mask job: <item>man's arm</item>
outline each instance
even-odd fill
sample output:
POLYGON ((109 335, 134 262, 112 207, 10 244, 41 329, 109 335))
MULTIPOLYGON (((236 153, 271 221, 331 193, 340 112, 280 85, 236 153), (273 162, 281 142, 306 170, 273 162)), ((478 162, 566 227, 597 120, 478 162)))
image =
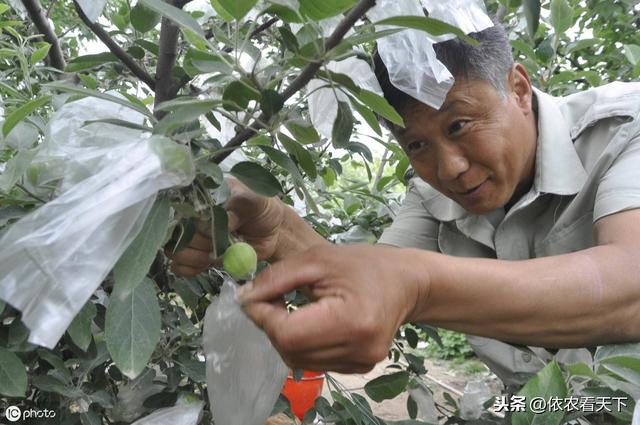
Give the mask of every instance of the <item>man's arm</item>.
POLYGON ((453 257, 421 250, 378 246, 319 246, 274 264, 256 278, 253 285, 244 289, 240 296, 246 312, 267 333, 289 366, 345 372, 362 372, 368 370, 385 357, 398 327, 408 321, 424 322, 460 331, 528 345, 555 347, 591 346, 600 344, 640 340, 640 286, 638 270, 640 263, 640 210, 631 210, 602 218, 596 225, 597 247, 570 254, 522 261, 510 261, 453 257), (307 285, 317 301, 291 313, 273 301, 289 291, 307 285))
POLYGON ((428 322, 435 325, 470 333, 522 344, 551 347, 577 347, 640 340, 640 245, 640 209, 614 214, 600 219, 595 225, 597 246, 570 254, 520 261, 509 261, 451 257, 424 253, 427 276, 431 282, 421 281, 419 301, 408 320, 428 322))

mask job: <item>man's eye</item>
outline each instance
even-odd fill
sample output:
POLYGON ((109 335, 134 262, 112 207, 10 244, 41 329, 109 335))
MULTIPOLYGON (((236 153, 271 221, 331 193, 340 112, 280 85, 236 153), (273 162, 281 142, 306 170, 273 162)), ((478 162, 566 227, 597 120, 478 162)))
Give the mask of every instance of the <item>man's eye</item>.
POLYGON ((468 121, 464 121, 460 120, 452 123, 448 128, 448 135, 452 135, 458 132, 463 129, 467 122, 468 121))
POLYGON ((408 144, 407 145, 407 151, 409 154, 418 152, 419 151, 423 149, 427 146, 427 143, 423 141, 415 141, 408 144))

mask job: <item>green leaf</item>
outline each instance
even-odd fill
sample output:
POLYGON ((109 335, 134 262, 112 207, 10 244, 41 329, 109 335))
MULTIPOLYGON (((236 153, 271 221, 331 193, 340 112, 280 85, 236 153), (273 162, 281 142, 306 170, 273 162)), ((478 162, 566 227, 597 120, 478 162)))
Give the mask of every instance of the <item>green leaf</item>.
POLYGON ((246 109, 251 100, 259 100, 261 95, 259 91, 254 88, 247 82, 233 81, 225 87, 223 94, 224 108, 230 111, 242 111, 246 109))
POLYGON ((453 34, 471 45, 477 45, 478 41, 466 35, 463 31, 456 27, 447 23, 430 17, 412 16, 395 16, 393 17, 384 19, 373 24, 376 25, 392 25, 424 31, 431 35, 438 36, 448 34, 453 34))
POLYGON ((212 179, 214 183, 218 185, 222 184, 224 178, 222 170, 219 165, 213 162, 204 159, 197 162, 196 165, 197 169, 212 179))
POLYGON ((159 52, 159 48, 158 44, 151 42, 147 40, 140 39, 136 39, 134 44, 138 45, 147 51, 157 57, 159 52))
POLYGON ((85 121, 83 127, 87 126, 94 123, 103 123, 110 124, 131 129, 139 130, 149 132, 153 130, 153 128, 142 125, 119 119, 99 119, 97 120, 91 120, 85 121))
POLYGON ((404 128, 404 123, 402 118, 398 113, 388 102, 388 101, 381 96, 373 92, 363 89, 358 92, 351 92, 358 100, 378 114, 395 124, 404 128))
POLYGON ((262 92, 260 101, 261 109, 267 117, 271 117, 277 113, 283 108, 284 104, 283 99, 277 91, 269 89, 262 92))
POLYGON ((278 31, 282 39, 284 45, 289 51, 295 52, 299 50, 299 44, 297 39, 290 29, 284 26, 278 28, 278 31))
POLYGON ((282 144, 287 152, 297 160, 300 166, 310 179, 314 181, 317 176, 316 164, 310 152, 304 148, 301 144, 282 133, 278 133, 278 139, 282 144))
POLYGON ((213 257, 220 257, 226 250, 229 245, 228 213, 222 206, 217 205, 212 208, 212 218, 213 222, 211 227, 212 233, 213 257))
POLYGON ((381 136, 382 132, 379 121, 373 112, 365 106, 356 100, 352 96, 348 96, 352 106, 357 112, 367 123, 372 130, 377 134, 381 136))
POLYGON ((260 194, 270 197, 283 192, 282 188, 278 180, 267 170, 256 163, 246 161, 244 162, 240 162, 233 166, 230 171, 231 174, 250 188, 260 194))
POLYGON ((265 9, 263 13, 266 14, 275 15, 281 18, 284 22, 291 23, 302 23, 303 21, 301 17, 298 12, 286 6, 277 4, 273 4, 265 9))
POLYGON ((305 123, 294 121, 290 121, 285 124, 286 128, 290 131, 294 138, 296 140, 300 143, 305 144, 311 144, 316 143, 320 141, 320 136, 314 127, 305 123))
POLYGON ((140 0, 138 4, 142 4, 152 10, 183 27, 190 30, 197 35, 204 39, 205 35, 203 30, 196 20, 188 13, 169 4, 164 2, 163 0, 140 0))
POLYGON ((51 47, 51 45, 47 43, 47 44, 39 48, 32 53, 30 58, 30 62, 32 65, 37 63, 43 60, 48 54, 51 47))
POLYGON ((258 0, 217 0, 223 8, 237 20, 241 20, 256 4, 258 0))
POLYGON ((412 328, 406 327, 404 330, 404 335, 410 347, 415 349, 417 346, 419 339, 418 335, 417 334, 412 328))
POLYGON ((618 357, 633 357, 640 358, 640 343, 627 343, 623 344, 616 344, 601 346, 597 349, 593 360, 597 363, 601 363, 606 361, 608 359, 618 357))
POLYGON ((624 53, 627 58, 631 64, 635 66, 636 65, 640 62, 640 46, 633 44, 624 44, 624 53))
POLYGON ((350 106, 345 102, 339 100, 337 115, 333 125, 332 134, 332 143, 335 148, 345 148, 349 143, 354 125, 354 118, 350 106))
POLYGON ((593 371, 592 367, 585 363, 576 363, 565 366, 570 375, 580 376, 584 376, 592 378, 597 378, 597 374, 593 371))
POLYGON ((293 178, 301 181, 303 179, 301 174, 299 170, 294 162, 289 156, 282 152, 269 146, 259 146, 267 155, 272 161, 290 173, 293 178))
POLYGON ((154 134, 169 134, 180 128, 185 126, 195 121, 201 116, 209 112, 214 107, 220 104, 218 100, 193 100, 176 104, 180 106, 161 104, 158 110, 170 110, 169 114, 165 115, 155 127, 154 134))
POLYGON ((104 53, 93 54, 80 56, 73 59, 68 63, 65 69, 66 72, 77 72, 89 69, 106 64, 112 62, 117 62, 118 58, 112 53, 108 52, 102 52, 104 53))
POLYGON ((190 279, 182 278, 178 278, 173 282, 172 287, 184 302, 187 306, 193 309, 197 307, 199 300, 203 294, 203 290, 197 283, 190 279))
POLYGON ((360 425, 364 423, 363 413, 359 407, 357 406, 340 392, 336 391, 331 391, 331 395, 335 402, 342 406, 347 411, 350 418, 353 419, 356 425, 360 425))
POLYGON ((31 150, 21 151, 7 162, 4 170, 2 174, 0 174, 0 191, 9 192, 28 169, 28 168, 37 152, 36 148, 31 150))
POLYGON ((141 230, 124 252, 114 267, 113 272, 114 272, 115 284, 114 290, 121 291, 129 290, 139 284, 146 276, 166 235, 170 218, 170 203, 166 198, 161 198, 156 201, 148 215, 141 230))
POLYGON ((540 19, 540 11, 541 7, 540 0, 523 0, 523 9, 524 13, 527 23, 527 27, 530 38, 532 39, 534 38, 538 28, 540 19))
POLYGON ((97 314, 97 309, 93 302, 88 301, 85 305, 72 321, 67 331, 75 345, 79 347, 81 350, 86 351, 91 343, 92 337, 91 327, 93 320, 97 314))
POLYGON ((155 120, 152 113, 147 108, 126 99, 96 91, 87 89, 58 82, 44 84, 45 87, 75 94, 94 97, 113 102, 132 109, 148 117, 153 120, 155 120))
POLYGON ((27 375, 25 366, 19 358, 13 353, 5 349, 0 347, 0 394, 10 397, 24 397, 27 386, 27 375))
POLYGON ((233 21, 234 19, 230 12, 225 9, 221 4, 219 0, 210 0, 210 3, 215 11, 224 21, 229 22, 233 21))
POLYGON ((157 26, 161 19, 160 15, 155 11, 144 6, 142 3, 139 3, 131 9, 130 16, 130 20, 133 27, 138 31, 145 33, 151 30, 157 26))
POLYGON ((552 25, 557 36, 564 33, 567 30, 573 25, 573 11, 567 0, 551 0, 550 8, 552 25))
POLYGON ((108 350, 117 366, 123 374, 132 379, 139 375, 145 368, 160 338, 161 324, 160 308, 157 297, 154 282, 146 278, 133 287, 122 287, 121 291, 116 288, 110 298, 110 302, 107 309, 105 336, 108 350))
MULTIPOLYGON (((228 58, 222 55, 216 55, 203 51, 195 49, 189 49, 185 56, 185 70, 189 72, 187 64, 192 66, 200 73, 214 73, 231 74, 233 70, 229 63, 233 62, 233 58, 228 58)), ((194 71, 193 75, 197 75, 194 71)))
POLYGON ((314 20, 319 20, 338 15, 354 6, 357 2, 357 0, 325 0, 321 1, 313 0, 300 0, 300 12, 314 20))
MULTIPOLYGON (((563 399, 567 396, 567 388, 560 368, 557 362, 553 361, 548 364, 533 378, 528 381, 518 394, 525 397, 528 404, 535 396, 547 400, 551 397, 557 397, 563 399)), ((514 412, 512 421, 514 425, 558 425, 563 422, 564 411, 547 411, 543 413, 533 413, 528 405, 525 412, 514 412)))
POLYGON ((392 374, 380 376, 365 384, 364 389, 367 395, 373 400, 380 403, 381 401, 394 398, 403 392, 406 388, 409 381, 409 374, 405 371, 401 371, 392 374))
POLYGON ((9 6, 5 4, 0 4, 0 16, 9 10, 10 10, 10 6, 9 6))
POLYGON ((7 116, 2 128, 2 133, 5 138, 17 124, 37 109, 45 105, 50 101, 51 97, 50 95, 46 95, 32 100, 23 105, 19 108, 7 116))

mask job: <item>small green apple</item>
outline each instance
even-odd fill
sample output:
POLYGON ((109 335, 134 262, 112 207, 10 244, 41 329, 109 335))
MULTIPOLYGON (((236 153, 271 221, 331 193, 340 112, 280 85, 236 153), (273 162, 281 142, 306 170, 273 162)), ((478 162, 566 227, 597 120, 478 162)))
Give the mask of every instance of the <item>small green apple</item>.
POLYGON ((230 276, 236 280, 245 280, 251 277, 255 272, 257 268, 257 255, 252 246, 244 242, 237 242, 228 247, 223 256, 223 266, 225 270, 230 276))

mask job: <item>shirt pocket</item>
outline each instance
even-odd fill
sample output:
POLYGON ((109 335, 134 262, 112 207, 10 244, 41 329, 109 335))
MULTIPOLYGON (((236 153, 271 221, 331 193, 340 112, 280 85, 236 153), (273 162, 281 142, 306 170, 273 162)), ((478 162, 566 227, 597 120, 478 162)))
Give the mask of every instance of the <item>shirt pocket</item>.
POLYGON ((574 252, 592 247, 595 245, 593 225, 593 211, 589 211, 567 225, 557 228, 553 228, 547 236, 541 241, 535 244, 535 251, 536 257, 541 257, 564 254, 574 252))
POLYGON ((440 252, 446 254, 454 256, 463 257, 490 258, 495 258, 495 253, 492 249, 477 241, 460 233, 457 229, 449 228, 454 224, 445 223, 441 223, 439 227, 438 236, 438 247, 440 252))

